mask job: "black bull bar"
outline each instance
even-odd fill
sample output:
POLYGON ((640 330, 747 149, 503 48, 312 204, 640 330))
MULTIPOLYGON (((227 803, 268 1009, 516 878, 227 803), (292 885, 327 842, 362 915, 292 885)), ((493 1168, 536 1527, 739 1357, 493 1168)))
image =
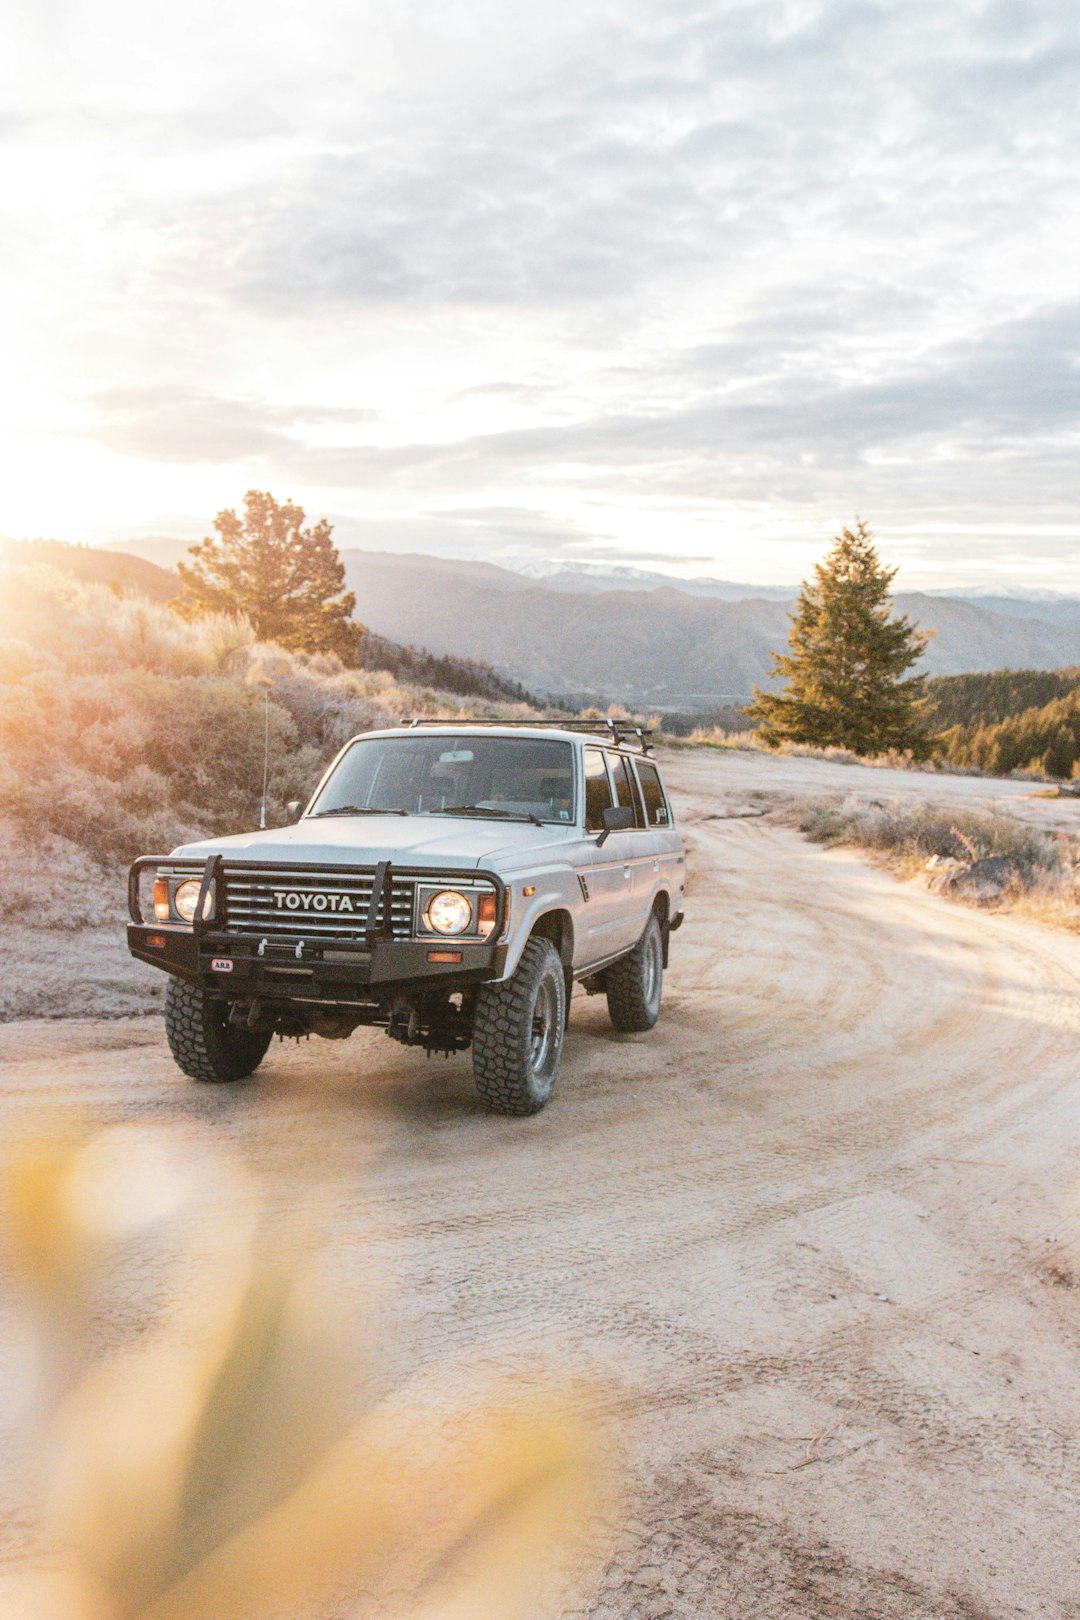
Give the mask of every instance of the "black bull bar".
MULTIPOLYGON (((499 977, 506 958, 505 930, 508 899, 505 882, 496 874, 485 870, 395 866, 388 858, 374 866, 371 893, 361 939, 321 934, 316 941, 260 934, 257 927, 229 933, 227 877, 221 854, 214 854, 201 861, 169 856, 142 856, 132 863, 128 879, 128 945, 133 957, 175 976, 204 985, 228 997, 336 1001, 368 1000, 396 983, 437 980, 449 990, 456 980, 467 983, 499 977), (391 896, 394 878, 420 883, 473 884, 478 879, 491 884, 496 896, 496 923, 487 939, 432 935, 404 938, 392 936, 391 896), (192 923, 146 920, 141 906, 142 873, 162 866, 174 875, 187 869, 201 883, 192 923), (210 917, 204 916, 210 894, 214 899, 210 917)), ((242 872, 246 877, 280 870, 280 864, 240 861, 230 864, 229 876, 242 872)), ((327 866, 297 863, 293 868, 298 885, 316 870, 325 878, 327 866)), ((366 875, 370 868, 342 867, 341 877, 366 875)))

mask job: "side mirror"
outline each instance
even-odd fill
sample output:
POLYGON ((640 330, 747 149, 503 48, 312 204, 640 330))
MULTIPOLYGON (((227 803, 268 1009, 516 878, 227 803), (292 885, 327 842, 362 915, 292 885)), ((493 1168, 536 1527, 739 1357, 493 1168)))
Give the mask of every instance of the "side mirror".
POLYGON ((635 817, 633 809, 627 806, 613 806, 604 809, 602 813, 603 828, 597 840, 597 847, 603 844, 611 832, 633 829, 635 825, 635 817))
POLYGON ((298 822, 301 817, 304 806, 304 801, 298 800, 288 802, 286 809, 287 814, 286 825, 292 825, 298 822))

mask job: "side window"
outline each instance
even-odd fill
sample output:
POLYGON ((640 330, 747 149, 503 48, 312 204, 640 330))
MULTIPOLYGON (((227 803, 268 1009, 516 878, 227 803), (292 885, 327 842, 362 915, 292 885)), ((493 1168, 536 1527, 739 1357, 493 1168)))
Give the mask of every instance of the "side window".
POLYGON ((603 827, 603 810, 612 806, 611 790, 605 760, 601 749, 585 748, 584 754, 585 798, 585 828, 590 831, 601 831, 603 827))
POLYGON ((647 825, 654 827, 668 827, 672 825, 672 820, 662 785, 656 767, 649 762, 643 760, 635 762, 639 782, 645 807, 647 825))
POLYGON ((628 759, 623 755, 609 754, 608 761, 611 768, 616 794, 616 802, 621 807, 629 807, 634 813, 634 824, 638 827, 645 825, 638 793, 636 792, 628 759))

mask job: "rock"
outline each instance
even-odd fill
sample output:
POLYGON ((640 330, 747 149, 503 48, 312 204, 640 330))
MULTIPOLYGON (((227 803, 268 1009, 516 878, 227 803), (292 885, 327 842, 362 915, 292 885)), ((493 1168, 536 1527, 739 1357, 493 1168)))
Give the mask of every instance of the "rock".
POLYGON ((933 893, 942 893, 948 889, 958 874, 967 870, 967 865, 952 857, 935 855, 928 859, 924 869, 928 874, 928 886, 933 893))
POLYGON ((941 884, 942 890, 957 898, 980 904, 989 904, 1000 899, 1010 890, 1019 887, 1022 875, 1019 865, 1012 857, 991 856, 963 865, 945 875, 941 884))

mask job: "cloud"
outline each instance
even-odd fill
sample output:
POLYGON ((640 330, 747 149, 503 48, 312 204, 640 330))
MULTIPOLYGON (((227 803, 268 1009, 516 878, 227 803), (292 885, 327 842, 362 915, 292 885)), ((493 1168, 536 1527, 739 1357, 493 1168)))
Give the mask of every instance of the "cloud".
POLYGON ((367 427, 377 416, 372 412, 328 407, 278 406, 219 396, 188 388, 149 386, 98 391, 86 401, 92 419, 85 433, 107 448, 122 454, 166 462, 232 463, 244 460, 287 457, 302 446, 296 431, 326 425, 367 427))
MULTIPOLYGON (((57 90, 31 71, 4 127, 39 167, 5 227, 15 251, 8 306, 33 345, 25 370, 84 404, 80 441, 167 470, 218 468, 242 487, 280 482, 358 531, 433 536, 432 544, 577 554, 611 546, 644 561, 655 516, 658 547, 693 556, 710 530, 732 536, 749 513, 759 534, 790 535, 863 509, 887 514, 916 549, 924 520, 970 569, 986 554, 959 531, 1021 512, 1065 556, 1078 423, 1075 148, 1080 15, 1066 0, 701 0, 553 0, 540 11, 504 0, 448 0, 446 7, 331 0, 312 12, 268 19, 245 0, 227 12, 197 0, 183 27, 121 3, 116 29, 101 36, 71 8, 57 90)), ((174 477, 159 500, 173 510, 181 496, 174 477)))
MULTIPOLYGON (((843 469, 871 454, 924 454, 928 444, 946 444, 972 462, 1024 446, 1046 450, 1050 435, 1080 433, 1080 301, 1049 308, 907 361, 885 380, 845 382, 801 371, 758 383, 754 378, 685 406, 648 414, 617 413, 454 440, 302 450, 293 465, 311 478, 345 483, 377 475, 409 477, 426 469, 468 465, 482 483, 496 465, 510 463, 524 471, 570 462, 600 467, 679 457, 755 456, 775 462, 806 455, 816 465, 843 469)), ((696 379, 703 370, 738 376, 730 350, 714 346, 685 356, 686 371, 696 379)), ((744 365, 754 351, 744 345, 734 352, 744 365)))

